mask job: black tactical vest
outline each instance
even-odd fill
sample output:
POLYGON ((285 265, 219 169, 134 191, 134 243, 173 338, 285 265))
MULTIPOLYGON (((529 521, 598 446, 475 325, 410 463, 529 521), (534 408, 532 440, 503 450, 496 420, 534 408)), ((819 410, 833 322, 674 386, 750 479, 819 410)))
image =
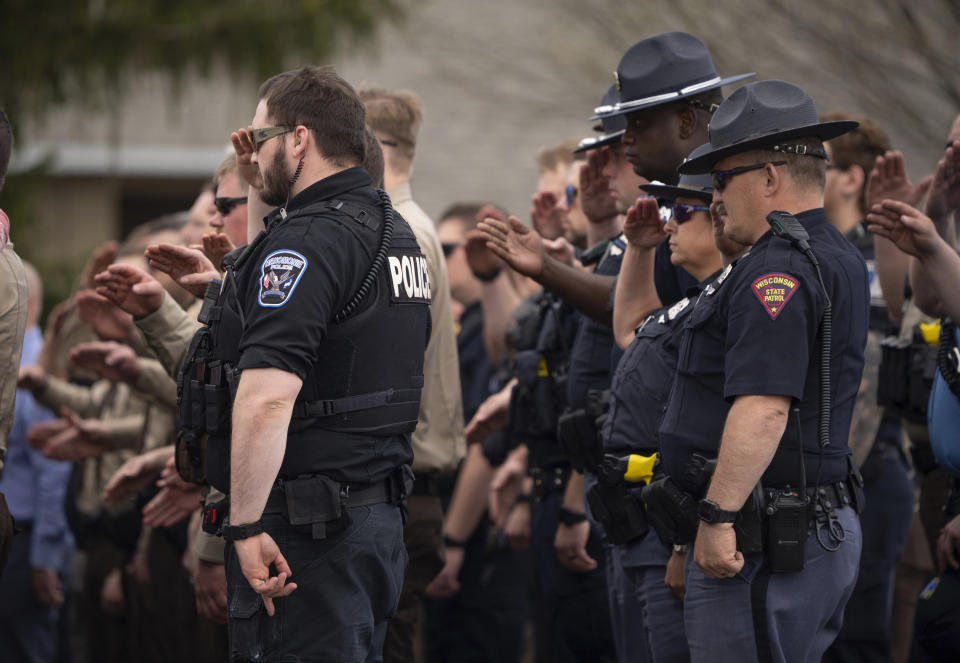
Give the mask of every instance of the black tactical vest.
MULTIPOLYGON (((329 325, 316 362, 306 377, 294 408, 289 430, 298 433, 315 431, 317 448, 287 447, 284 463, 294 465, 309 474, 312 456, 320 452, 325 430, 385 437, 410 434, 416 428, 423 378, 423 352, 430 334, 429 287, 425 261, 410 227, 393 212, 393 227, 376 277, 346 302, 329 325), (398 352, 398 348, 417 348, 416 352, 398 352)), ((257 249, 267 234, 298 217, 323 216, 325 220, 343 224, 364 223, 384 232, 383 207, 331 200, 293 211, 284 219, 275 221, 242 251, 225 258, 226 273, 215 305, 206 306, 201 319, 210 326, 199 330, 183 367, 181 414, 185 427, 207 432, 206 475, 209 482, 223 492, 229 489, 229 450, 232 403, 239 380, 239 345, 244 323, 238 290, 257 276, 262 257, 257 249)))

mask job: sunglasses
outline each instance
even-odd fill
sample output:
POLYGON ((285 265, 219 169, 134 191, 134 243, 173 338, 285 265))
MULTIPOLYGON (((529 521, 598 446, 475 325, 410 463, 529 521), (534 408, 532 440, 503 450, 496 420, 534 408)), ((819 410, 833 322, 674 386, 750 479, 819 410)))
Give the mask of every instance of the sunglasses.
POLYGON ((234 208, 238 205, 247 203, 247 197, 216 197, 214 200, 214 204, 217 211, 221 216, 228 216, 234 208))
POLYGON ((251 132, 251 137, 253 141, 253 149, 256 153, 266 141, 277 136, 294 131, 295 127, 279 126, 275 127, 270 127, 255 129, 251 132))
POLYGON ((705 205, 694 205, 682 203, 663 201, 661 203, 660 212, 662 220, 666 222, 671 219, 675 220, 678 225, 690 220, 695 212, 700 211, 709 211, 709 206, 705 205))
POLYGON ((565 194, 566 202, 568 206, 572 205, 578 194, 578 188, 573 185, 567 185, 565 188, 565 194))
POLYGON ((441 247, 445 258, 449 257, 454 251, 462 245, 461 243, 458 242, 454 243, 441 243, 441 247))
POLYGON ((748 172, 765 168, 768 164, 774 166, 786 165, 786 161, 775 161, 773 162, 763 162, 721 171, 712 171, 711 174, 715 190, 722 192, 728 183, 728 181, 737 175, 748 172))

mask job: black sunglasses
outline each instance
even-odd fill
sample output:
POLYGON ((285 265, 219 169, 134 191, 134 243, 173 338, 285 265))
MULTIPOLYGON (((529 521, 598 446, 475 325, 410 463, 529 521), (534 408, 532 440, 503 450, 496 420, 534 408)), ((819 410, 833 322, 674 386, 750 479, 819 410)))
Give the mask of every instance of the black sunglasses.
POLYGON ((696 205, 666 201, 661 202, 661 216, 665 222, 674 219, 678 225, 690 220, 695 212, 700 211, 709 211, 709 205, 696 205))
POLYGON ((712 171, 711 174, 715 190, 722 192, 730 179, 737 175, 748 172, 765 168, 767 164, 774 166, 786 165, 786 161, 778 161, 768 162, 770 161, 733 168, 733 169, 718 171, 712 171))
POLYGON ((454 251, 463 244, 456 242, 454 243, 441 243, 442 250, 445 258, 450 256, 454 251))
POLYGON ((218 213, 223 216, 229 215, 234 208, 238 205, 247 203, 247 197, 215 197, 214 202, 215 207, 218 213))

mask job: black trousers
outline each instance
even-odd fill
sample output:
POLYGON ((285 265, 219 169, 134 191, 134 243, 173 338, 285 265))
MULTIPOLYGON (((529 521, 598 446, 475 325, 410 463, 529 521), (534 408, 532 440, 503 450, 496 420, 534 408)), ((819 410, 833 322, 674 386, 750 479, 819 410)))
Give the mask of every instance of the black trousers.
POLYGON ((382 660, 382 649, 388 620, 395 610, 399 599, 407 557, 403 543, 403 528, 400 507, 389 503, 347 509, 352 521, 349 527, 323 539, 313 539, 310 533, 291 526, 281 515, 268 515, 263 518, 266 532, 273 537, 291 568, 293 580, 298 586, 290 596, 274 600, 276 611, 273 617, 268 616, 261 600, 241 572, 233 544, 227 544, 226 555, 230 648, 232 661, 296 662, 301 663, 328 661, 347 663, 375 663, 382 660))

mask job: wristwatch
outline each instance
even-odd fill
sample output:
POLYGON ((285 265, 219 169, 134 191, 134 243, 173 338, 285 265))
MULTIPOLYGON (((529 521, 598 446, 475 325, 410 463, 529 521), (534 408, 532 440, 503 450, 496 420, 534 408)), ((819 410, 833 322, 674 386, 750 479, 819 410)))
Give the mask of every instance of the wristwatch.
POLYGON ((227 541, 235 541, 249 538, 264 532, 264 528, 262 520, 254 521, 256 522, 235 526, 229 525, 223 528, 223 538, 227 541))
POLYGON ((456 540, 444 532, 442 536, 444 546, 448 548, 465 548, 467 544, 467 541, 456 540))
POLYGON ((558 509, 558 518, 559 522, 567 526, 573 526, 587 520, 585 513, 578 513, 566 508, 562 506, 558 509))
POLYGON ((729 511, 721 509, 719 505, 711 500, 704 498, 699 503, 697 513, 700 520, 708 524, 727 523, 733 523, 738 519, 739 511, 729 511))

